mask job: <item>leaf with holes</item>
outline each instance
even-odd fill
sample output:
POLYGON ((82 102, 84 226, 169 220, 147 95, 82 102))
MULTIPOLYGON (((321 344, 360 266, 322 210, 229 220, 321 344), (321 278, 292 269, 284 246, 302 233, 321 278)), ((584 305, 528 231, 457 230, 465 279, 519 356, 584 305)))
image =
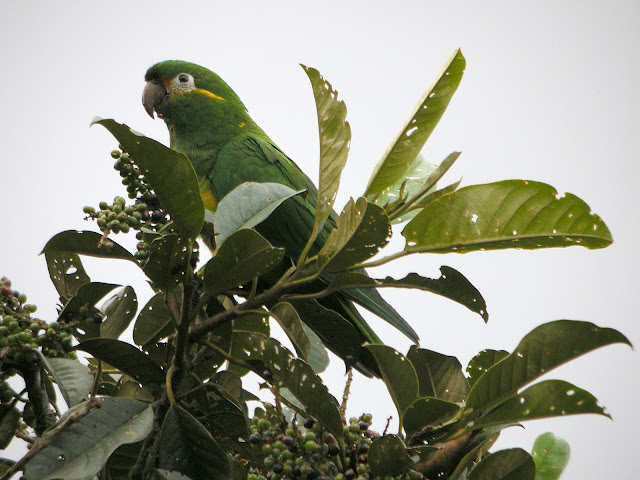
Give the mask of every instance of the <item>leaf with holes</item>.
MULTIPOLYGON (((274 339, 255 334, 247 334, 246 343, 247 349, 243 358, 247 361, 258 361, 268 368, 273 376, 272 383, 281 389, 286 389, 304 406, 306 411, 317 420, 331 433, 337 437, 342 435, 342 421, 340 415, 338 402, 330 393, 320 378, 307 363, 294 357, 291 352, 274 339)), ((256 368, 255 372, 260 374, 264 373, 256 368)))
POLYGON ((524 450, 520 448, 515 448, 511 449, 498 451, 487 456, 478 464, 472 469, 468 477, 469 480, 533 480, 535 475, 535 465, 531 456, 524 450))
MULTIPOLYGON (((268 337, 270 333, 270 326, 266 316, 255 314, 247 314, 233 320, 233 328, 231 337, 230 352, 230 356, 240 358, 245 355, 247 337, 246 333, 257 333, 268 337)), ((228 367, 229 371, 239 376, 247 375, 248 371, 247 369, 231 362, 228 367)))
POLYGON ((410 117, 375 168, 364 195, 370 201, 378 194, 402 180, 414 160, 420 152, 447 108, 461 81, 466 64, 465 59, 458 49, 448 59, 442 71, 433 84, 429 86, 414 109, 410 117))
POLYGON ((431 429, 436 428, 456 418, 462 408, 458 404, 434 398, 419 398, 410 405, 404 412, 402 420, 402 425, 408 438, 424 429, 431 429))
POLYGON ((473 428, 478 429, 493 425, 509 425, 528 420, 578 414, 597 414, 610 417, 597 403, 597 399, 588 392, 575 386, 568 382, 560 380, 547 380, 533 385, 516 395, 508 399, 475 422, 473 428))
POLYGON ((476 415, 488 411, 516 393, 519 389, 555 367, 597 348, 615 343, 630 344, 629 340, 615 329, 597 327, 594 323, 579 321, 559 320, 538 326, 524 337, 514 351, 509 356, 492 367, 478 379, 467 397, 467 407, 472 408, 476 415))
POLYGON ((132 254, 122 246, 110 240, 107 242, 101 242, 103 236, 97 233, 90 231, 83 231, 69 230, 58 233, 47 242, 41 253, 46 255, 55 254, 62 252, 108 259, 118 259, 131 261, 137 264, 137 262, 132 254))
POLYGON ((542 434, 536 438, 532 450, 532 455, 536 468, 535 480, 557 480, 560 476, 568 463, 570 455, 570 448, 568 443, 563 439, 550 432, 542 434))
POLYGON ((110 455, 119 445, 137 442, 143 439, 150 433, 153 426, 153 408, 146 404, 132 399, 102 397, 83 403, 68 411, 56 425, 49 430, 46 445, 27 462, 24 480, 49 480, 63 478, 67 480, 85 480, 97 474, 107 461, 110 455))
POLYGON ((419 396, 424 397, 431 397, 451 402, 462 402, 469 391, 469 386, 462 370, 462 366, 456 357, 444 355, 430 350, 419 348, 413 344, 406 356, 411 362, 416 372, 419 383, 419 396))
MULTIPOLYGON (((441 275, 439 279, 432 279, 424 277, 412 272, 402 279, 395 279, 388 277, 381 279, 374 279, 365 274, 351 272, 338 274, 325 293, 358 288, 385 288, 383 287, 417 289, 437 294, 461 304, 479 315, 487 322, 488 314, 485 301, 481 294, 469 281, 466 277, 456 270, 447 266, 440 266, 441 275)), ((405 329, 398 325, 393 325, 411 338, 411 334, 405 333, 405 329)), ((417 334, 413 333, 416 339, 417 334)))
POLYGON ((278 207, 286 200, 305 191, 305 190, 296 191, 289 187, 278 183, 266 183, 246 182, 239 185, 220 200, 214 215, 206 220, 213 222, 216 245, 220 247, 230 235, 242 229, 251 229, 263 221, 278 207))
POLYGON ((344 102, 338 99, 338 94, 316 69, 301 65, 310 80, 316 105, 319 133, 320 155, 320 165, 318 194, 312 233, 307 246, 309 247, 323 228, 326 220, 331 214, 339 186, 341 174, 347 160, 351 138, 350 126, 346 119, 347 110, 344 102))
POLYGON ((418 399, 419 393, 418 378, 415 370, 411 362, 407 360, 405 356, 401 354, 392 348, 385 345, 367 345, 364 347, 372 353, 379 367, 384 382, 398 411, 400 424, 402 424, 403 416, 406 409, 418 399))
POLYGON ((104 319, 100 327, 100 336, 106 338, 117 339, 126 329, 136 314, 138 303, 135 292, 132 287, 126 286, 105 302, 102 308, 104 319))
POLYGON ((355 202, 351 198, 344 208, 337 221, 337 226, 330 234, 327 241, 318 255, 318 263, 322 269, 328 272, 337 272, 368 259, 376 254, 387 244, 391 234, 391 227, 387 216, 382 208, 368 202, 362 197, 355 202))
POLYGON ((470 251, 515 248, 531 249, 580 245, 593 249, 607 247, 612 241, 611 234, 601 218, 592 213, 588 205, 576 196, 568 193, 560 197, 552 186, 538 182, 518 180, 508 180, 489 184, 473 185, 443 196, 426 206, 401 232, 407 242, 405 249, 409 253, 422 252, 445 253, 453 252, 462 253, 470 251))
POLYGON ((175 471, 195 479, 204 478, 212 480, 226 480, 231 478, 231 464, 228 456, 202 424, 188 412, 175 404, 170 407, 166 415, 161 428, 157 445, 158 453, 158 468, 171 471, 175 471))
POLYGON ((483 375, 493 366, 500 361, 509 356, 509 352, 502 350, 485 349, 477 354, 469 363, 466 370, 468 377, 469 386, 473 387, 479 378, 483 375))
POLYGON ((284 258, 284 249, 272 247, 270 243, 254 230, 242 229, 231 235, 218 249, 215 255, 204 267, 204 286, 206 291, 211 294, 216 294, 242 285, 268 272, 284 258))
POLYGON ((105 338, 95 338, 79 343, 76 347, 77 350, 81 350, 87 352, 133 378, 137 381, 144 385, 149 384, 161 384, 165 381, 165 376, 161 367, 152 360, 149 356, 130 344, 118 340, 105 338))
POLYGON ((147 276, 158 288, 167 289, 177 285, 185 279, 185 270, 189 254, 186 241, 178 235, 174 234, 169 234, 158 237, 151 242, 148 251, 148 257, 143 266, 143 270, 147 276))
POLYGON ((402 440, 397 435, 385 435, 373 441, 367 455, 367 459, 371 472, 372 476, 385 476, 387 475, 398 476, 408 472, 413 465, 413 463, 402 440))
MULTIPOLYGON (((77 319, 82 318, 88 314, 83 311, 87 310, 91 313, 98 313, 92 310, 101 299, 116 288, 121 287, 121 285, 96 282, 91 282, 81 286, 76 293, 64 306, 58 317, 57 321, 63 323, 72 319, 77 319)), ((92 321, 92 315, 84 321, 81 321, 79 327, 75 333, 77 338, 83 340, 100 336, 100 323, 92 321)))
POLYGON ((165 338, 173 333, 176 327, 173 318, 164 301, 164 295, 160 293, 151 298, 142 309, 139 314, 134 325, 133 334, 133 339, 136 344, 142 346, 159 341, 160 339, 165 338))
POLYGON ((45 363, 55 382, 58 386, 68 407, 71 408, 81 403, 90 393, 93 387, 94 382, 94 378, 89 368, 77 360, 66 358, 47 358, 43 356, 45 363))
POLYGON ((194 239, 199 235, 203 225, 204 213, 204 207, 200 192, 200 187, 196 174, 190 161, 185 155, 169 148, 154 140, 132 130, 126 125, 118 123, 111 119, 104 119, 96 118, 91 124, 101 124, 116 138, 124 151, 129 154, 131 159, 140 169, 146 180, 156 193, 163 207, 169 214, 174 222, 187 237, 194 239))
POLYGON ((276 320, 291 341, 299 357, 306 360, 311 348, 310 341, 304 329, 300 318, 294 307, 289 303, 285 302, 281 302, 270 308, 270 313, 276 320))

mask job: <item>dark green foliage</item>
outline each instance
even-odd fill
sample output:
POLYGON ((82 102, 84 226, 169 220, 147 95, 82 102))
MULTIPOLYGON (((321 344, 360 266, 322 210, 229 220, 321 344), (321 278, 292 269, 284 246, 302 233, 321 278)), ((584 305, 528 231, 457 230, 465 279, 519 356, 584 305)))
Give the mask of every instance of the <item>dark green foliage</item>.
MULTIPOLYGON (((316 70, 304 67, 312 85, 318 113, 321 149, 319 194, 276 183, 244 182, 219 201, 217 213, 205 211, 196 174, 188 158, 111 120, 97 120, 115 136, 121 146, 110 154, 131 202, 120 196, 82 209, 102 233, 66 231, 54 236, 43 249, 53 284, 61 298, 57 320, 48 324, 32 316, 36 309, 5 277, 0 288, 0 448, 17 438, 38 441, 19 463, 0 459, 1 480, 23 470, 25 480, 108 478, 114 480, 197 480, 201 479, 286 480, 557 479, 568 460, 568 445, 551 433, 539 437, 531 455, 519 448, 490 452, 501 430, 527 420, 588 413, 607 415, 590 393, 561 379, 535 382, 543 373, 597 348, 630 341, 621 333, 586 322, 561 320, 541 325, 525 336, 513 352, 483 349, 464 370, 457 358, 413 345, 405 355, 382 343, 346 298, 371 307, 380 288, 407 288, 440 295, 463 305, 488 321, 487 304, 478 290, 460 272, 443 265, 436 280, 412 272, 403 278, 371 278, 363 271, 410 254, 453 252, 501 248, 540 248, 574 245, 600 249, 612 242, 607 226, 579 198, 568 194, 561 198, 546 184, 516 180, 458 188, 459 181, 439 190, 436 184, 460 155, 454 151, 438 167, 418 155, 459 86, 465 66, 464 56, 456 50, 376 168, 364 195, 348 202, 340 216, 329 219, 351 139, 345 105, 316 70), (397 409, 399 432, 375 432, 370 414, 345 419, 349 382, 341 404, 317 374, 328 364, 327 347, 351 367, 382 379, 397 409), (304 199, 315 204, 310 237, 297 258, 289 258, 256 230, 283 205, 304 199), (138 314, 136 294, 131 287, 91 281, 82 264, 81 255, 135 263, 155 292, 138 314), (374 258, 389 243, 392 223, 405 223, 405 249, 374 258), (244 388, 252 371, 274 400, 261 402, 251 415, 248 403, 260 400, 244 388), (138 243, 133 254, 109 237, 134 232, 138 243), (270 335, 274 318, 294 346, 292 352, 270 335), (203 266, 199 260, 198 233, 213 251, 213 258, 203 266), (54 382, 70 410, 60 416, 54 382), (134 346, 121 338, 133 322, 134 346), (25 390, 15 392, 12 377, 21 376, 25 390), (75 349, 90 355, 78 361, 75 349)), ((417 333, 398 316, 385 319, 417 344, 417 333)))

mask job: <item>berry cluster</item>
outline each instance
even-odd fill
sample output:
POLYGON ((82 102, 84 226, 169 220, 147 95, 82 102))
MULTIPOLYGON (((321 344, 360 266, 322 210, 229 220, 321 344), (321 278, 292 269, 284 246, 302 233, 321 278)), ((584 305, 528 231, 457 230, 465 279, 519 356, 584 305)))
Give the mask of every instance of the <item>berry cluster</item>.
MULTIPOLYGON (((251 422, 251 433, 249 441, 257 457, 262 459, 262 466, 258 468, 251 468, 246 480, 368 480, 372 478, 367 460, 368 452, 372 442, 380 435, 369 428, 373 417, 369 414, 364 414, 358 418, 351 418, 343 430, 343 442, 338 441, 332 434, 325 432, 321 425, 312 418, 306 419, 301 427, 294 421, 290 424, 283 422, 281 416, 273 405, 265 404, 265 410, 257 408, 251 422), (344 443, 344 451, 339 445, 344 443)), ((421 480, 422 475, 413 470, 395 480, 421 480)), ((392 477, 383 480, 394 480, 392 477)))
MULTIPOLYGON (((13 289, 11 281, 6 277, 2 277, 0 291, 0 366, 0 383, 4 381, 17 373, 20 365, 31 363, 37 360, 34 350, 40 348, 45 356, 50 357, 62 356, 69 357, 76 356, 72 351, 71 326, 56 322, 49 324, 30 315, 36 311, 36 305, 27 304, 27 298, 25 294, 13 289)), ((0 396, 3 401, 8 397, 11 390, 3 386, 0 390, 0 396)))
POLYGON ((158 198, 145 181, 143 176, 138 168, 131 160, 128 154, 115 150, 110 155, 116 160, 114 167, 119 173, 122 178, 122 184, 126 186, 128 197, 135 202, 130 206, 122 196, 116 196, 111 204, 104 201, 99 203, 99 211, 89 205, 83 208, 84 213, 90 218, 95 219, 99 229, 103 232, 105 238, 111 233, 127 233, 132 229, 138 231, 136 237, 139 241, 137 247, 136 258, 142 261, 148 257, 148 244, 145 240, 145 234, 139 230, 144 229, 149 232, 155 232, 168 223, 167 215, 162 209, 158 198))

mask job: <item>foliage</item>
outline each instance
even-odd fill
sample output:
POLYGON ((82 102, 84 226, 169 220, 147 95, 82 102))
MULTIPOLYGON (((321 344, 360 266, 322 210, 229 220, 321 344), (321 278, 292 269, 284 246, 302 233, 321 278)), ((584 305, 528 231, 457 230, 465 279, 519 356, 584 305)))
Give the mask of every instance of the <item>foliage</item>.
MULTIPOLYGON (((313 234, 295 266, 283 263, 283 252, 252 229, 296 192, 278 184, 245 183, 219 202, 216 213, 205 211, 194 170, 186 157, 112 120, 95 120, 114 135, 121 148, 111 153, 132 203, 119 196, 83 210, 102 233, 67 231, 54 236, 43 249, 53 284, 60 295, 59 317, 49 324, 31 316, 36 311, 6 278, 2 278, 0 342, 0 444, 4 448, 16 437, 31 443, 30 453, 17 462, 1 460, 2 480, 21 470, 25 479, 183 479, 312 480, 317 478, 352 479, 557 479, 570 456, 567 443, 549 433, 540 437, 531 454, 519 448, 489 452, 501 430, 531 419, 590 413, 608 416, 588 391, 561 380, 534 381, 554 368, 601 346, 630 342, 619 332, 586 322, 562 320, 542 324, 524 337, 513 352, 483 350, 464 368, 456 358, 413 345, 405 355, 386 345, 361 345, 351 323, 316 301, 334 292, 365 288, 409 288, 438 294, 464 305, 487 321, 489 317, 483 297, 463 274, 445 265, 436 280, 413 273, 401 279, 368 277, 362 271, 407 255, 509 248, 541 248, 577 245, 601 249, 613 241, 607 227, 582 200, 572 195, 558 196, 554 187, 534 181, 511 180, 459 188, 459 182, 438 189, 437 184, 460 154, 455 151, 437 167, 419 154, 460 83, 466 64, 460 51, 454 53, 376 167, 364 195, 348 202, 321 251, 310 256, 310 247, 331 211, 348 151, 350 132, 343 101, 315 69, 303 67, 311 82, 318 113, 320 140, 320 185, 313 234), (396 407, 400 427, 397 434, 373 431, 371 414, 345 419, 348 385, 341 404, 317 376, 327 364, 326 343, 347 363, 368 357, 375 373, 382 378, 396 407), (155 295, 138 311, 138 298, 131 287, 90 281, 80 256, 133 261, 147 277, 155 295), (261 402, 250 415, 248 403, 259 400, 244 388, 242 378, 249 370, 262 378, 274 401, 261 402), (203 228, 217 234, 212 259, 201 265, 196 238, 203 228), (405 248, 383 256, 376 256, 390 241, 392 223, 404 224, 405 248), (294 353, 270 336, 270 319, 277 320, 294 347, 294 353), (131 254, 110 236, 136 231, 137 251, 131 254), (69 410, 60 416, 54 382, 69 410), (134 345, 120 339, 133 322, 134 345), (22 376, 24 391, 15 392, 10 380, 22 376), (320 275, 333 280, 327 287, 314 282, 320 275)), ((415 333, 397 324, 411 338, 415 333)))

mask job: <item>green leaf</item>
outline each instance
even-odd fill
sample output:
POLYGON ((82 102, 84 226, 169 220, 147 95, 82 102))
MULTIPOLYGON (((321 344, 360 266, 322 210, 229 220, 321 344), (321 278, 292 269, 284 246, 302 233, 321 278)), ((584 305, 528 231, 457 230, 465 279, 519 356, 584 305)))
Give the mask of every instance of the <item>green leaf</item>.
MULTIPOLYGON (((247 334, 248 351, 245 356, 245 360, 256 360, 262 362, 274 374, 272 383, 281 389, 286 389, 304 406, 306 411, 325 427, 329 432, 338 438, 342 433, 342 423, 337 400, 331 395, 319 376, 317 376, 309 365, 303 361, 294 357, 287 349, 274 339, 255 334, 247 334)), ((262 374, 262 371, 255 369, 257 373, 262 374)))
POLYGON ((509 356, 509 352, 502 350, 485 349, 477 354, 469 363, 466 370, 468 375, 469 375, 468 380, 470 386, 473 387, 479 378, 483 375, 493 366, 500 361, 509 356))
POLYGON ((2 450, 6 449, 14 438, 20 424, 21 414, 19 410, 9 404, 0 404, 0 449, 2 450))
POLYGON ((408 438, 423 429, 428 428, 435 428, 455 418, 461 410, 460 406, 454 403, 434 398, 417 398, 404 412, 402 419, 402 425, 408 438))
POLYGON ((190 477, 185 476, 180 473, 174 471, 170 471, 162 469, 156 469, 155 472, 157 480, 191 480, 190 477))
POLYGON ((302 326, 305 333, 310 343, 310 350, 307 356, 306 361, 317 374, 325 371, 329 364, 329 357, 326 349, 319 336, 309 327, 303 323, 302 326))
POLYGON ((167 308, 165 303, 163 294, 161 293, 152 297, 141 310, 136 320, 133 331, 133 340, 137 345, 142 346, 156 342, 172 334, 176 328, 171 314, 167 308))
POLYGON ((205 289, 208 293, 215 294, 240 286, 266 273, 282 261, 285 249, 272 247, 270 243, 254 230, 242 229, 231 235, 218 249, 215 255, 204 267, 204 283, 205 289))
POLYGON ((93 387, 94 382, 94 378, 89 368, 77 360, 66 358, 50 358, 42 357, 46 359, 46 365, 59 388, 68 407, 71 408, 81 403, 90 393, 93 387))
POLYGON ((102 397, 83 403, 69 410, 55 426, 48 431, 48 443, 32 457, 26 465, 24 480, 49 480, 61 478, 68 480, 85 480, 96 475, 106 462, 110 455, 119 445, 137 442, 145 438, 151 431, 153 424, 153 408, 144 403, 129 399, 102 397))
POLYGON ((508 399, 476 421, 473 427, 475 429, 483 428, 492 425, 506 425, 518 423, 522 421, 577 414, 585 414, 589 413, 602 415, 612 418, 597 403, 597 399, 588 392, 562 380, 547 380, 531 386, 519 394, 508 399))
POLYGON ((177 234, 169 234, 158 237, 151 242, 148 250, 149 256, 143 266, 143 270, 150 280, 160 289, 167 289, 176 285, 185 279, 185 269, 190 253, 185 240, 177 234))
POLYGON ((379 367, 384 382, 398 411, 400 424, 402 424, 403 416, 406 409, 418 399, 419 393, 418 380, 416 372, 410 361, 403 355, 392 348, 385 345, 366 345, 365 348, 372 353, 379 367))
POLYGON ((338 219, 336 228, 331 233, 324 246, 318 255, 319 264, 323 266, 325 271, 332 272, 337 272, 368 259, 376 254, 387 244, 391 234, 391 227, 386 214, 382 208, 368 202, 362 197, 355 202, 351 199, 347 203, 338 219))
POLYGON ((419 396, 424 397, 432 397, 449 402, 462 402, 469 391, 469 386, 462 370, 462 366, 456 357, 444 355, 427 349, 418 348, 414 345, 410 347, 407 357, 411 362, 416 372, 419 383, 419 396))
POLYGON ((475 384, 467 397, 467 406, 474 409, 476 414, 491 409, 513 395, 522 387, 552 369, 566 362, 597 348, 615 343, 630 344, 629 340, 617 330, 599 327, 590 322, 559 320, 538 326, 524 337, 514 351, 506 358, 492 367, 475 384))
POLYGON ((175 471, 194 479, 225 480, 231 478, 231 464, 228 456, 202 424, 188 412, 174 403, 166 414, 159 436, 158 447, 158 468, 166 470, 175 471))
POLYGON ((153 361, 150 357, 135 347, 125 342, 113 339, 103 338, 95 338, 79 343, 76 347, 77 350, 81 350, 86 352, 114 367, 143 384, 164 384, 165 376, 160 366, 153 361))
POLYGON ((126 330, 137 311, 138 304, 136 294, 132 287, 126 286, 105 302, 102 308, 104 319, 100 327, 100 336, 104 338, 116 339, 126 330))
POLYGON ((282 328, 292 343, 299 357, 306 361, 311 348, 311 344, 300 318, 294 307, 290 303, 284 302, 280 302, 270 309, 271 314, 282 328))
MULTIPOLYGON (((71 317, 76 318, 80 318, 80 309, 93 307, 110 292, 121 285, 96 282, 91 282, 81 286, 76 293, 64 306, 58 317, 58 322, 65 322, 71 317)), ((84 332, 84 334, 80 333, 77 328, 74 334, 81 340, 100 336, 100 323, 83 322, 80 327, 84 332)))
POLYGON ((501 450, 485 457, 469 474, 469 480, 533 480, 535 475, 535 465, 530 455, 524 450, 520 448, 512 448, 514 449, 501 450))
MULTIPOLYGON (((230 353, 232 357, 242 358, 245 354, 245 349, 249 347, 246 342, 248 337, 243 333, 257 333, 266 336, 270 336, 270 326, 267 317, 255 314, 247 314, 233 320, 233 329, 231 338, 230 353)), ((230 363, 227 369, 240 377, 249 372, 246 368, 230 363)))
POLYGON ((107 478, 110 480, 129 480, 129 473, 134 466, 141 451, 143 442, 136 442, 138 443, 127 444, 123 444, 114 451, 109 458, 105 467, 107 474, 107 478))
MULTIPOLYGON (((463 305, 472 311, 479 314, 486 322, 488 318, 485 300, 477 289, 458 271, 448 266, 440 266, 441 275, 439 279, 432 279, 424 277, 412 272, 402 279, 395 279, 388 277, 381 279, 374 279, 365 274, 352 272, 338 274, 325 293, 330 293, 341 290, 357 288, 379 288, 386 287, 419 289, 440 295, 463 305)), ((404 333, 404 329, 399 324, 394 326, 404 333)))
POLYGON ((372 476, 383 476, 388 475, 397 476, 407 472, 414 465, 402 440, 397 435, 385 435, 373 441, 367 455, 368 462, 372 476))
POLYGON ((233 233, 242 229, 250 229, 262 222, 279 206, 286 200, 305 191, 305 190, 296 191, 285 185, 277 183, 266 183, 246 182, 239 185, 219 201, 214 217, 208 216, 207 220, 213 222, 214 226, 215 241, 218 247, 233 233))
POLYGON ((79 256, 71 253, 58 251, 45 256, 50 278, 60 297, 64 299, 68 299, 74 296, 82 286, 90 283, 90 278, 86 272, 79 256))
POLYGON ((146 180, 156 193, 164 210, 168 212, 171 218, 183 233, 190 239, 194 239, 199 235, 203 225, 204 217, 204 207, 197 176, 189 159, 184 155, 164 146, 158 142, 132 130, 128 126, 118 123, 111 119, 95 119, 92 124, 99 124, 105 127, 117 139, 123 150, 129 154, 132 160, 140 169, 146 180))
POLYGON ((340 177, 347 160, 351 136, 350 126, 346 119, 346 106, 343 101, 338 100, 338 94, 316 69, 301 65, 310 80, 316 105, 319 133, 320 155, 319 188, 312 234, 303 252, 304 256, 323 227, 326 220, 331 213, 339 187, 340 177))
POLYGON ((444 113, 462 78, 466 64, 465 59, 458 49, 448 59, 442 71, 433 84, 429 86, 419 101, 407 122, 391 144, 375 168, 365 192, 364 196, 371 200, 375 195, 396 184, 404 178, 407 171, 418 155, 444 113))
POLYGON ((550 432, 539 435, 533 444, 532 455, 536 468, 535 480, 557 480, 569 462, 570 452, 569 444, 563 439, 550 432))
POLYGON ((518 180, 506 180, 500 182, 469 186, 439 198, 428 205, 406 226, 402 233, 407 242, 405 249, 409 252, 426 252, 441 253, 514 248, 530 249, 581 245, 591 249, 607 247, 612 241, 611 234, 602 220, 590 210, 589 206, 579 198, 569 193, 560 198, 552 186, 538 182, 518 180))

